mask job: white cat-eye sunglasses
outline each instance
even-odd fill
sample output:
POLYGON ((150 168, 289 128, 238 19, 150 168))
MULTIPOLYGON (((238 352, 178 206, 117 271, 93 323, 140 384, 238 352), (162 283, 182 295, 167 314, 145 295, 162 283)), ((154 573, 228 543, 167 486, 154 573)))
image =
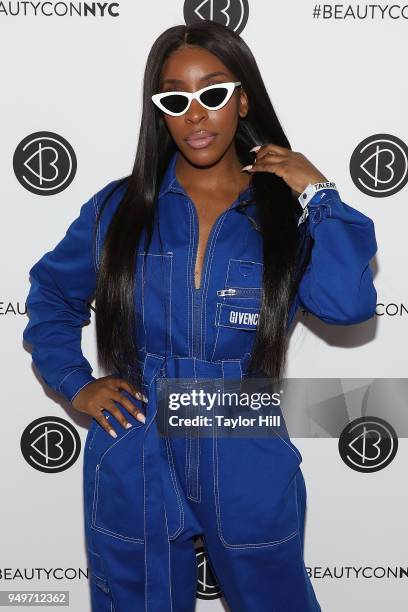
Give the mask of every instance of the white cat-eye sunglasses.
POLYGON ((209 110, 217 110, 223 107, 230 99, 236 87, 241 85, 241 82, 228 82, 207 86, 195 92, 172 91, 160 93, 152 95, 152 100, 157 107, 167 114, 174 116, 180 116, 187 112, 193 99, 198 100, 203 107, 209 110))

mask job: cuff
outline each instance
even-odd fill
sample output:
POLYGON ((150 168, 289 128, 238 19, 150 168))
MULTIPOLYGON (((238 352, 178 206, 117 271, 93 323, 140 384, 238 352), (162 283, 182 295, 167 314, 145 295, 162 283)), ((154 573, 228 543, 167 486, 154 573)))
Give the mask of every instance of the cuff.
POLYGON ((65 377, 61 382, 59 386, 59 391, 71 402, 80 390, 84 387, 91 382, 95 381, 96 379, 91 373, 88 369, 78 368, 67 375, 65 377))
POLYGON ((341 202, 340 195, 334 183, 330 183, 332 187, 318 187, 316 191, 316 185, 328 185, 329 183, 323 183, 321 184, 309 185, 299 197, 298 199, 303 208, 303 212, 298 221, 298 226, 305 221, 309 215, 309 211, 313 209, 317 211, 313 218, 313 222, 319 222, 322 216, 321 212, 321 208, 324 208, 328 210, 328 216, 331 216, 330 205, 326 206, 326 202, 337 200, 341 202))
POLYGON ((339 191, 335 188, 324 188, 315 193, 308 203, 308 206, 311 207, 318 205, 323 205, 327 201, 334 199, 340 199, 339 191))

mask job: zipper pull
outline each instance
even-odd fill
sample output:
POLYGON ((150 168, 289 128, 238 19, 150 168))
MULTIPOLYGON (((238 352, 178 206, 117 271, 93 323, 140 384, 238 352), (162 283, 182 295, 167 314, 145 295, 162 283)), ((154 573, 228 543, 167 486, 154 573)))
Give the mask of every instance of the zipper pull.
POLYGON ((236 292, 236 290, 232 288, 228 288, 230 289, 217 290, 217 295, 221 297, 230 296, 234 295, 236 292))

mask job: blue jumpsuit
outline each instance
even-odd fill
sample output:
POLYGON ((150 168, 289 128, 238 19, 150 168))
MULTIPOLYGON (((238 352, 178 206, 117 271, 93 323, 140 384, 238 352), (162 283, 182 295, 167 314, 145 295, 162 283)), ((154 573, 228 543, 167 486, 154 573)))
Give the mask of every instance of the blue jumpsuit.
MULTIPOLYGON (((194 270, 199 231, 197 211, 175 176, 176 152, 169 163, 157 200, 161 247, 156 222, 145 268, 141 267, 143 250, 137 255, 135 308, 139 314, 139 363, 143 372, 143 390, 149 401, 144 405, 126 393, 133 403, 146 412, 145 425, 116 404, 134 426, 126 431, 110 413, 104 412, 119 437, 113 438, 93 419, 85 442, 83 472, 85 535, 90 571, 92 612, 191 612, 194 608, 197 581, 194 538, 201 533, 207 556, 232 612, 313 612, 321 611, 304 565, 303 548, 306 490, 300 466, 302 455, 289 439, 235 439, 232 446, 218 436, 169 438, 157 433, 157 378, 242 378, 245 374, 256 329, 253 317, 231 317, 231 311, 259 313, 263 266, 261 235, 256 226, 257 209, 250 197, 251 186, 218 217, 209 235, 199 290, 194 286, 194 270), (234 297, 221 291, 236 287, 234 297)), ((23 338, 33 346, 32 359, 47 384, 70 401, 92 379, 92 368, 81 351, 81 326, 88 320, 105 233, 125 187, 121 184, 104 209, 93 246, 94 219, 104 196, 118 183, 113 180, 86 202, 60 242, 30 269, 32 285, 26 302, 30 318, 23 338)), ((289 326, 299 305, 328 323, 344 325, 362 322, 375 314, 376 294, 369 262, 377 250, 373 220, 341 201, 337 190, 327 189, 317 192, 310 201, 307 222, 315 241, 310 262, 289 313, 289 326)))

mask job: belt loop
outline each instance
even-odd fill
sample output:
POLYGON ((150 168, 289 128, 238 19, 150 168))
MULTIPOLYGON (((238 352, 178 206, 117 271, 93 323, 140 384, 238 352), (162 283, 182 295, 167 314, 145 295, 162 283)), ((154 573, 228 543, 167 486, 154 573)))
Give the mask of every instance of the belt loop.
POLYGON ((143 368, 143 374, 142 378, 143 380, 142 384, 144 393, 149 391, 150 383, 151 381, 160 369, 163 364, 165 357, 160 356, 147 353, 145 357, 143 368))

